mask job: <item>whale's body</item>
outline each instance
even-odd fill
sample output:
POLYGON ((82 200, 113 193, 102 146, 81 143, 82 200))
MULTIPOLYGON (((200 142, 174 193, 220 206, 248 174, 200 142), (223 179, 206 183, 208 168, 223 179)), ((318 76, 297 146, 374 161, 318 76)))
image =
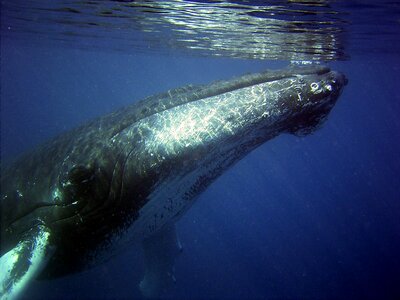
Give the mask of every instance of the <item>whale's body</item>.
POLYGON ((32 278, 53 278, 80 271, 107 259, 119 248, 142 241, 145 251, 146 273, 140 287, 145 296, 155 296, 162 290, 164 283, 172 278, 173 261, 179 249, 173 226, 176 220, 190 207, 197 196, 228 168, 258 146, 281 133, 307 134, 321 124, 334 105, 346 83, 344 76, 325 67, 310 66, 246 75, 227 81, 220 81, 204 86, 179 88, 141 101, 65 133, 27 153, 3 172, 1 179, 1 258, 0 292, 3 298, 15 297, 32 278))

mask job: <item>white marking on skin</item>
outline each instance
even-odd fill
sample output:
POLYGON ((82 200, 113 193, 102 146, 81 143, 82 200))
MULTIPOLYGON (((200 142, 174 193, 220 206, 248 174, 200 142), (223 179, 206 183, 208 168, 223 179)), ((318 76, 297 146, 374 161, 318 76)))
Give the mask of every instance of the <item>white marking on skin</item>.
MULTIPOLYGON (((233 135, 247 124, 255 122, 264 117, 263 112, 268 110, 268 101, 266 100, 268 92, 268 83, 242 88, 241 93, 229 92, 222 95, 207 98, 165 111, 157 115, 157 119, 154 126, 149 129, 154 135, 146 145, 149 153, 157 152, 160 146, 169 154, 178 153, 182 146, 189 147, 195 147, 199 145, 207 143, 219 136, 233 135), (231 102, 235 102, 238 105, 233 106, 231 102), (242 96, 247 94, 247 98, 242 96)), ((138 127, 142 126, 138 123, 138 127)))
POLYGON ((302 101, 302 98, 300 93, 297 93, 299 103, 300 102, 302 101))
POLYGON ((319 84, 315 82, 313 82, 312 84, 311 82, 310 88, 311 86, 311 91, 314 93, 316 93, 319 88, 319 84))
POLYGON ((58 188, 57 188, 53 190, 52 197, 54 199, 61 199, 62 194, 58 188))
MULTIPOLYGON (((0 282, 4 283, 0 287, 0 294, 2 295, 2 299, 7 299, 16 298, 21 292, 29 281, 31 281, 37 274, 43 266, 45 262, 46 248, 50 234, 45 230, 39 232, 32 245, 30 241, 21 241, 12 249, 0 258, 0 282), (21 259, 28 259, 28 257, 21 256, 21 254, 25 248, 30 246, 32 247, 31 251, 30 264, 25 274, 21 277, 12 278, 13 270, 18 267, 17 265, 21 259), (12 287, 4 286, 5 283, 11 283, 12 287)), ((21 264, 26 264, 26 262, 22 262, 21 264)))

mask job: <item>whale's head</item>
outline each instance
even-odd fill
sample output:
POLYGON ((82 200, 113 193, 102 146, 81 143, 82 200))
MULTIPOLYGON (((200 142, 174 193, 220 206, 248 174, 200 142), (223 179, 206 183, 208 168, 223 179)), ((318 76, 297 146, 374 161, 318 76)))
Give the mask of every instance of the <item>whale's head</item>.
POLYGON ((282 118, 283 122, 282 126, 287 128, 286 131, 299 136, 304 136, 318 129, 323 123, 338 99, 344 87, 348 82, 345 76, 339 72, 331 71, 326 67, 321 69, 317 69, 315 73, 307 74, 297 74, 295 71, 292 76, 275 83, 275 85, 281 86, 281 90, 279 99, 276 104, 277 108, 282 115, 286 115, 286 118, 282 118))
POLYGON ((150 236, 171 219, 175 219, 191 205, 193 199, 228 168, 258 146, 281 133, 292 133, 298 135, 304 135, 311 132, 321 125, 334 105, 347 81, 343 75, 321 66, 309 66, 246 75, 225 81, 219 81, 203 87, 176 90, 169 92, 163 100, 162 109, 158 109, 126 127, 118 136, 126 147, 126 157, 124 163, 122 186, 120 193, 122 199, 134 199, 138 205, 134 231, 145 237, 150 236))

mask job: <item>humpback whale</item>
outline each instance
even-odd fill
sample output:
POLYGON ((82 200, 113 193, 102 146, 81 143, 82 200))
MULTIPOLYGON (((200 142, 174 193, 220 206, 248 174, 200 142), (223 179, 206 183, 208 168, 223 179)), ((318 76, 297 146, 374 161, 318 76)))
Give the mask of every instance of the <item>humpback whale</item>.
POLYGON ((244 75, 230 80, 219 81, 206 85, 181 87, 143 100, 66 132, 26 153, 4 170, 1 175, 1 226, 0 291, 1 299, 17 298, 32 280, 56 278, 88 269, 112 257, 120 249, 142 246, 144 250, 145 273, 139 287, 144 296, 151 297, 159 295, 174 278, 173 271, 174 261, 182 250, 173 225, 204 190, 222 173, 258 146, 282 133, 304 136, 319 128, 333 107, 347 82, 345 76, 324 66, 311 65, 244 75))

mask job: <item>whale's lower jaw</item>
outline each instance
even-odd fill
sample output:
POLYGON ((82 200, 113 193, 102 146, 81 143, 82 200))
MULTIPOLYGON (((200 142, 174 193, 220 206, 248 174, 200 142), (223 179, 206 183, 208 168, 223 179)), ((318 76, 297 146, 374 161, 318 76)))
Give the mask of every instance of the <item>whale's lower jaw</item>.
POLYGON ((259 131, 257 136, 253 136, 247 135, 247 139, 242 139, 235 141, 239 144, 232 142, 226 144, 226 147, 213 147, 213 151, 209 150, 208 155, 199 166, 190 168, 189 171, 174 172, 156 184, 145 205, 140 209, 138 214, 123 231, 115 233, 114 235, 110 236, 111 240, 106 242, 106 246, 112 245, 112 247, 100 247, 96 252, 95 258, 92 262, 107 260, 110 254, 122 251, 130 245, 139 243, 150 238, 156 233, 170 227, 173 224, 192 206, 199 195, 222 174, 248 153, 267 140, 272 138, 278 133, 273 130, 267 134, 264 129, 259 131))

